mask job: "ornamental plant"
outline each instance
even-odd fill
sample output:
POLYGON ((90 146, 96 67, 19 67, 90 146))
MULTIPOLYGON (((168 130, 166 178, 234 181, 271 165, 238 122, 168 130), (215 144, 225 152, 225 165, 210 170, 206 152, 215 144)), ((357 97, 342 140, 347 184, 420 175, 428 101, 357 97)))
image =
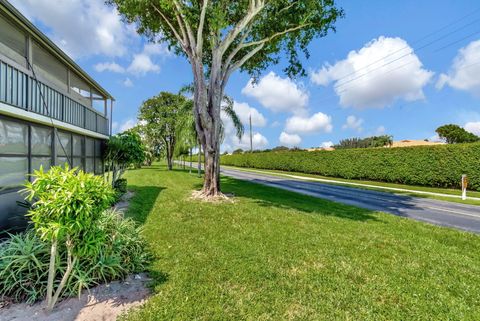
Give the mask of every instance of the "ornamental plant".
POLYGON ((26 200, 32 203, 32 207, 27 214, 33 224, 33 228, 40 239, 50 245, 50 256, 46 294, 48 311, 52 310, 68 281, 74 267, 85 257, 93 257, 97 255, 105 236, 97 225, 104 211, 110 207, 115 198, 115 191, 100 177, 74 169, 70 169, 67 164, 65 167, 53 167, 46 173, 42 168, 34 172, 32 182, 27 183, 24 191, 27 195, 26 200), (58 256, 59 247, 66 248, 66 269, 62 272, 56 270, 56 260, 58 256), (54 292, 54 286, 57 273, 62 273, 61 280, 54 292))
POLYGON ((105 161, 107 166, 112 172, 112 188, 118 179, 120 179, 129 166, 136 164, 141 164, 145 159, 145 148, 139 135, 132 131, 126 131, 128 132, 121 133, 111 137, 107 142, 105 161))

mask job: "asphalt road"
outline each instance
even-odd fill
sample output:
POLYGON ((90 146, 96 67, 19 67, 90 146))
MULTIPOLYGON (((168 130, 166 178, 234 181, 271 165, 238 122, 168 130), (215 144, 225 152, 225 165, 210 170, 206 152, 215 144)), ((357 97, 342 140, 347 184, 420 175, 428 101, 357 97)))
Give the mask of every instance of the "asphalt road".
POLYGON ((311 182, 254 172, 249 172, 227 168, 223 168, 221 171, 223 175, 235 178, 278 188, 333 201, 355 206, 369 210, 386 212, 392 214, 438 225, 451 227, 471 232, 480 233, 480 206, 468 205, 450 202, 436 200, 361 189, 351 187, 339 186, 315 182, 311 182))

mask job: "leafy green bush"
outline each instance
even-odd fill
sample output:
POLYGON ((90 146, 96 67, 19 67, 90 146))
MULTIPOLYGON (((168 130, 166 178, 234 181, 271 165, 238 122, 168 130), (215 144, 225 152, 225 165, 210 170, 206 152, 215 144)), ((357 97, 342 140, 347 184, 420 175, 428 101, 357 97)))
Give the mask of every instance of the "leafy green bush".
POLYGON ((413 185, 459 188, 462 174, 468 174, 471 189, 480 191, 480 143, 467 144, 397 148, 345 149, 346 150, 306 152, 301 151, 293 152, 282 152, 250 153, 221 156, 221 164, 234 166, 298 172, 350 179, 363 179, 413 185))
MULTIPOLYGON (((150 258, 147 248, 147 244, 142 236, 142 232, 132 219, 123 219, 121 213, 108 209, 102 213, 98 222, 98 234, 103 241, 96 254, 84 257, 73 266, 71 274, 66 283, 60 297, 80 295, 82 290, 100 283, 122 278, 129 274, 145 271, 150 258)), ((41 240, 31 228, 27 232, 16 235, 10 235, 9 239, 0 245, 0 298, 8 298, 16 302, 26 302, 30 304, 45 297, 47 290, 50 254, 50 244, 41 240)), ((60 246, 58 250, 55 269, 58 275, 63 275, 67 268, 66 260, 67 251, 64 246, 60 246)))
POLYGON ((114 182, 114 186, 113 187, 116 192, 121 195, 125 194, 127 191, 127 179, 123 178, 119 179, 118 179, 114 182))
MULTIPOLYGON (((132 220, 123 220, 120 215, 109 210, 116 193, 103 178, 74 169, 55 167, 44 173, 43 168, 35 172, 33 181, 26 184, 27 201, 33 202, 27 215, 31 220, 35 235, 27 234, 11 239, 1 251, 12 251, 17 254, 0 258, 0 283, 6 284, 0 291, 0 295, 12 296, 16 299, 26 298, 31 301, 46 293, 47 301, 47 310, 51 310, 58 299, 63 295, 68 295, 99 282, 118 278, 143 268, 146 261, 144 252, 145 244, 138 229, 132 220), (50 247, 49 254, 37 259, 35 255, 30 255, 31 259, 27 259, 25 264, 12 265, 19 256, 25 256, 20 250, 26 243, 39 244, 50 247), (22 286, 19 292, 12 292, 12 284, 28 277, 33 280, 33 290, 22 286), (24 270, 25 266, 33 264, 31 260, 37 265, 38 273, 37 277, 24 270), (8 266, 12 267, 11 272, 4 271, 8 266), (17 273, 23 278, 15 277, 17 273), (48 276, 45 282, 45 272, 48 276)), ((39 245, 39 250, 44 247, 39 245)))

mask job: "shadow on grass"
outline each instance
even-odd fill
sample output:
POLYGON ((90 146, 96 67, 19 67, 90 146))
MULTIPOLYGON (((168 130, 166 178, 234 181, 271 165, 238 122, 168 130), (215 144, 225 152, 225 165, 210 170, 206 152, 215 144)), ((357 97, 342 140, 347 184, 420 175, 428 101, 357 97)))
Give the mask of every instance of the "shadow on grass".
MULTIPOLYGON (((222 190, 226 193, 233 193, 236 197, 240 197, 249 199, 256 203, 259 207, 268 208, 275 208, 288 210, 291 209, 310 214, 339 217, 340 218, 358 221, 380 221, 376 216, 374 211, 357 207, 347 205, 323 199, 273 187, 223 176, 221 180, 222 190)), ((202 189, 202 184, 195 184, 194 189, 202 189)))
POLYGON ((126 213, 126 217, 131 217, 141 224, 144 224, 148 216, 152 210, 159 195, 160 195, 161 191, 165 189, 165 187, 155 186, 143 186, 129 185, 128 189, 134 192, 135 194, 131 200, 126 213))

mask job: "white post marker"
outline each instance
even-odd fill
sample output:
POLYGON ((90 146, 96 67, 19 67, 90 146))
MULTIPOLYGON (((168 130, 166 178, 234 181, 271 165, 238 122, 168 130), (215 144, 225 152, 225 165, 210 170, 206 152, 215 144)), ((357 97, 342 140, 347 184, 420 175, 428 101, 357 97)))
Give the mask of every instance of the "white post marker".
POLYGON ((462 200, 466 200, 467 199, 467 195, 468 179, 467 175, 463 174, 465 175, 462 175, 462 200))

